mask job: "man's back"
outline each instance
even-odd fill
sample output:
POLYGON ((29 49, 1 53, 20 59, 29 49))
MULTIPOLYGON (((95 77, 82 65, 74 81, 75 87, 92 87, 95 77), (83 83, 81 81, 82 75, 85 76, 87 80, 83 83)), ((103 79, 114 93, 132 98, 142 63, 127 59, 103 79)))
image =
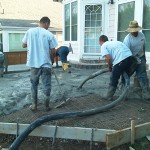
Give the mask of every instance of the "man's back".
POLYGON ((50 53, 50 49, 53 48, 57 45, 57 43, 54 39, 54 37, 52 33, 45 29, 40 27, 36 27, 38 28, 33 28, 28 30, 23 40, 23 42, 27 43, 28 56, 27 57, 27 66, 32 67, 38 68, 45 64, 48 66, 46 67, 51 67, 50 53))
POLYGON ((103 56, 109 54, 111 56, 113 64, 114 65, 118 63, 128 57, 132 55, 131 51, 130 50, 126 45, 119 41, 108 41, 106 42, 102 45, 101 50, 103 56))

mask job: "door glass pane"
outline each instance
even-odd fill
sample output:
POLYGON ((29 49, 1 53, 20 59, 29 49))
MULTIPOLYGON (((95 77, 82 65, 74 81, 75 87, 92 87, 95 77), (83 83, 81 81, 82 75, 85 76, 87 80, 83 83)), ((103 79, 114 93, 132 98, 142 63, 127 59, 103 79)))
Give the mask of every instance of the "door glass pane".
POLYGON ((15 51, 25 51, 24 47, 23 49, 22 46, 22 40, 24 36, 24 34, 22 33, 10 33, 9 36, 9 50, 10 52, 15 51))
POLYGON ((100 49, 98 41, 98 39, 101 33, 99 32, 101 32, 102 22, 102 5, 86 5, 85 8, 85 25, 84 42, 84 52, 87 53, 100 53, 100 49))
POLYGON ((70 41, 70 4, 66 4, 68 5, 65 5, 65 41, 70 41))
POLYGON ((146 47, 145 47, 147 52, 148 50, 150 53, 150 39, 149 41, 150 37, 150 0, 144 0, 144 4, 143 19, 143 29, 144 27, 143 33, 145 34, 146 40, 146 47))
POLYGON ((118 34, 117 39, 121 41, 123 41, 125 37, 128 33, 124 31, 128 28, 128 26, 130 21, 134 20, 134 14, 135 6, 135 2, 133 1, 131 2, 120 4, 118 6, 118 34))
POLYGON ((71 20, 72 18, 71 23, 71 40, 73 41, 77 41, 77 1, 73 2, 71 4, 71 20))

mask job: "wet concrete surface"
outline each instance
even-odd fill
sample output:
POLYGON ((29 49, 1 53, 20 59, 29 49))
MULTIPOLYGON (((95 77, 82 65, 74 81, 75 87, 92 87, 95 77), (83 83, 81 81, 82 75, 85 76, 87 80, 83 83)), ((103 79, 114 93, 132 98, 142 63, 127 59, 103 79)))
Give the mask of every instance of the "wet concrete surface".
MULTIPOLYGON (((12 73, 8 74, 4 74, 4 78, 0 78, 0 115, 4 114, 8 114, 13 111, 18 110, 31 103, 30 98, 31 97, 30 90, 30 72, 28 71, 29 72, 12 73)), ((72 71, 71 73, 65 72, 60 68, 56 68, 58 69, 54 69, 56 73, 60 83, 63 93, 64 94, 66 98, 72 98, 85 96, 91 94, 99 94, 104 92, 107 86, 109 81, 108 80, 109 73, 107 73, 87 82, 82 89, 78 90, 77 88, 84 79, 89 75, 98 70, 91 70, 81 69, 83 70, 78 69, 74 69, 70 70, 72 71)), ((54 102, 61 101, 61 94, 56 80, 54 75, 52 73, 52 84, 51 97, 51 101, 54 102)), ((38 96, 39 102, 43 102, 44 101, 43 97, 42 86, 41 81, 39 85, 38 96)))
MULTIPOLYGON (((111 102, 101 99, 101 96, 105 96, 109 82, 110 72, 101 75, 85 83, 85 84, 81 90, 78 90, 77 88, 85 78, 98 70, 84 69, 71 69, 71 73, 63 72, 61 68, 57 68, 55 71, 58 77, 61 87, 62 88, 66 98, 70 98, 72 99, 61 108, 57 109, 53 109, 49 112, 45 112, 42 104, 44 100, 43 98, 42 85, 40 82, 39 87, 39 91, 38 95, 39 101, 38 111, 34 113, 31 112, 28 107, 31 102, 30 99, 30 73, 28 72, 13 73, 9 74, 5 74, 3 78, 0 78, 0 120, 3 122, 16 122, 17 118, 20 118, 19 123, 30 123, 36 119, 44 115, 70 111, 69 112, 91 109, 102 106, 111 102)), ((81 118, 75 118, 60 120, 57 125, 70 126, 75 126, 99 128, 117 129, 121 129, 129 126, 132 119, 136 120, 137 124, 146 122, 150 121, 150 111, 149 109, 150 105, 150 101, 141 101, 140 89, 136 89, 132 87, 133 83, 133 78, 131 78, 131 87, 128 96, 128 101, 123 102, 114 108, 104 113, 98 114, 92 116, 81 118)), ((62 100, 60 91, 54 75, 52 75, 52 86, 51 97, 52 105, 54 106, 62 100)), ((120 95, 121 91, 117 89, 115 94, 115 98, 120 95)), ((55 125, 57 121, 53 121, 49 123, 55 125)), ((149 77, 150 77, 150 73, 148 72, 149 77)))

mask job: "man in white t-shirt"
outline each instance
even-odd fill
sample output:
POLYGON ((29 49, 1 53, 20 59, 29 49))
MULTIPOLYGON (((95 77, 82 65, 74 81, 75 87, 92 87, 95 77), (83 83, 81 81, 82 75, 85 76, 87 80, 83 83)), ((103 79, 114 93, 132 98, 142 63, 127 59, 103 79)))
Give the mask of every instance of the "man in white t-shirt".
POLYGON ((135 55, 139 60, 139 64, 137 65, 136 72, 136 76, 139 82, 142 89, 142 98, 145 99, 150 99, 149 82, 147 75, 146 69, 146 65, 145 50, 145 37, 143 33, 138 31, 142 30, 142 27, 139 26, 137 21, 131 21, 130 20, 129 27, 126 31, 130 33, 125 37, 125 38, 123 42, 131 51, 134 57, 135 55))
POLYGON ((104 35, 101 35, 99 39, 99 43, 101 46, 101 53, 104 58, 105 56, 106 61, 107 61, 110 72, 111 72, 110 81, 106 97, 105 98, 109 100, 112 100, 118 84, 118 81, 121 75, 125 72, 129 73, 128 72, 128 68, 129 69, 132 63, 132 54, 129 48, 121 42, 119 41, 108 41, 108 37, 104 35))
POLYGON ((27 61, 26 65, 30 67, 31 67, 30 75, 31 87, 31 96, 32 104, 29 108, 33 111, 37 110, 38 91, 38 87, 40 75, 43 85, 43 90, 45 97, 45 104, 46 110, 50 110, 49 104, 50 100, 51 84, 51 69, 52 65, 50 56, 50 54, 53 58, 55 54, 55 49, 57 46, 58 45, 56 39, 55 39, 53 34, 49 31, 48 30, 50 23, 50 19, 47 17, 42 17, 40 21, 40 23, 39 27, 33 28, 28 30, 25 35, 22 41, 23 42, 22 47, 25 48, 27 47, 27 61))

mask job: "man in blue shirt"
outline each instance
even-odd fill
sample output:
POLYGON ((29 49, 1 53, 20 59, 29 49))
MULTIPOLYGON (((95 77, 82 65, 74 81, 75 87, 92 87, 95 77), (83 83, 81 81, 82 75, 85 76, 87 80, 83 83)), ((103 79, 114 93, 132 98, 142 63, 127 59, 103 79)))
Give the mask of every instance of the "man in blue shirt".
POLYGON ((101 35, 99 39, 99 43, 101 46, 101 53, 103 57, 105 57, 106 60, 108 64, 109 69, 111 73, 110 81, 107 94, 105 98, 109 100, 113 100, 112 99, 117 87, 118 81, 121 75, 125 72, 129 72, 129 69, 132 63, 132 54, 130 50, 126 45, 119 41, 108 41, 108 37, 104 35, 101 35))
POLYGON ((40 20, 40 26, 38 27, 29 29, 26 33, 22 41, 23 42, 22 45, 23 48, 27 48, 27 61, 26 65, 30 67, 31 69, 30 73, 31 89, 31 98, 32 104, 29 108, 33 111, 37 111, 38 91, 39 80, 41 76, 41 78, 43 85, 43 90, 45 102, 44 101, 46 110, 50 110, 49 104, 50 100, 51 86, 51 72, 52 64, 50 56, 51 54, 52 58, 53 58, 55 54, 55 48, 58 46, 57 41, 54 36, 48 29, 50 25, 50 19, 47 17, 42 17, 40 20))
POLYGON ((71 52, 73 53, 73 51, 70 43, 69 46, 70 47, 64 46, 60 46, 56 51, 56 67, 58 67, 58 60, 60 57, 60 61, 63 63, 61 64, 67 63, 67 57, 70 51, 71 52))
POLYGON ((138 58, 139 62, 139 63, 136 68, 136 76, 139 82, 140 86, 142 90, 142 99, 150 99, 150 92, 149 85, 149 81, 146 70, 146 65, 145 48, 145 42, 146 42, 144 34, 141 32, 138 31, 142 30, 142 27, 139 26, 137 21, 133 20, 134 21, 130 21, 129 26, 129 27, 126 31, 130 33, 125 37, 125 38, 123 42, 131 51, 133 55, 134 56, 138 58))

